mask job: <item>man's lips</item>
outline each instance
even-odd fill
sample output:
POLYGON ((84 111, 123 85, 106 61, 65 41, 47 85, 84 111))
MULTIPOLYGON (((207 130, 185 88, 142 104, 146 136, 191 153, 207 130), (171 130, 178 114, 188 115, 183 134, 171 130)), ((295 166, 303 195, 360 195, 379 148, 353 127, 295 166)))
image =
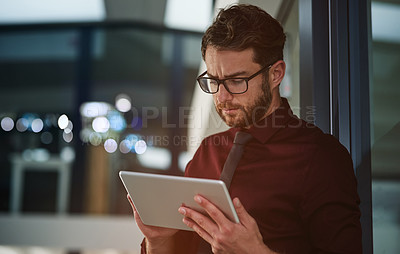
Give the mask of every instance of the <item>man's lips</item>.
POLYGON ((232 114, 236 113, 239 109, 240 108, 223 108, 222 111, 226 114, 232 114))
POLYGON ((217 109, 222 113, 225 115, 230 115, 237 114, 240 109, 241 111, 242 107, 240 105, 236 105, 228 103, 222 103, 218 105, 217 104, 217 109))

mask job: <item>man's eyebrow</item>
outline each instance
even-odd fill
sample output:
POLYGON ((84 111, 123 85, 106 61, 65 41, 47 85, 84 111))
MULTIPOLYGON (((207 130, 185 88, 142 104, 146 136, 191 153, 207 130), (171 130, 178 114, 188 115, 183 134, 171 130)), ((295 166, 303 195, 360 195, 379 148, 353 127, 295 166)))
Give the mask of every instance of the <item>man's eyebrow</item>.
MULTIPOLYGON (((245 71, 239 71, 234 73, 233 73, 225 76, 223 79, 238 77, 242 76, 248 73, 245 71)), ((217 78, 217 77, 207 72, 207 75, 211 78, 217 78)))

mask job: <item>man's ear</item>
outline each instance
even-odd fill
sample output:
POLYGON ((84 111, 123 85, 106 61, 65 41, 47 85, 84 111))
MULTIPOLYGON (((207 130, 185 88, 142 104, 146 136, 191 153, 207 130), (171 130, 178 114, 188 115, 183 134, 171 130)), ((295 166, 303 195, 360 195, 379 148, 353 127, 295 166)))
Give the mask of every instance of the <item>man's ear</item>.
POLYGON ((277 87, 278 87, 284 77, 286 68, 286 65, 284 61, 282 60, 280 60, 276 62, 270 67, 269 74, 269 81, 271 90, 272 90, 277 87))

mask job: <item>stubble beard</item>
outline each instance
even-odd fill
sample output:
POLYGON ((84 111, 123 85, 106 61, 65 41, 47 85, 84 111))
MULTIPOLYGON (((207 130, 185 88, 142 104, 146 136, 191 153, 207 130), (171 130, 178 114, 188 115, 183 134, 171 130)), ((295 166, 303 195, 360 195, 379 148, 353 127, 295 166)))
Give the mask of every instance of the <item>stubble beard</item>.
POLYGON ((252 105, 246 106, 234 104, 230 103, 231 102, 220 103, 215 106, 217 112, 223 121, 230 127, 244 128, 249 127, 253 125, 265 117, 267 112, 270 107, 272 100, 272 95, 268 81, 265 77, 262 85, 262 92, 259 97, 257 97, 252 105), (224 108, 238 108, 238 113, 233 116, 227 116, 222 113, 224 108))

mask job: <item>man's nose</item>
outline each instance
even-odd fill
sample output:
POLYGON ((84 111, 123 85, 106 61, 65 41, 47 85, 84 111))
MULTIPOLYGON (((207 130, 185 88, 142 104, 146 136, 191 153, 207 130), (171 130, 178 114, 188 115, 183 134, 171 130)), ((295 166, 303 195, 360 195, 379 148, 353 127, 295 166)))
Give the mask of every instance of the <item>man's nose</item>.
POLYGON ((219 85, 219 89, 217 93, 217 96, 218 102, 223 103, 227 101, 233 100, 232 99, 233 97, 231 93, 228 92, 228 91, 222 83, 220 84, 219 85))

